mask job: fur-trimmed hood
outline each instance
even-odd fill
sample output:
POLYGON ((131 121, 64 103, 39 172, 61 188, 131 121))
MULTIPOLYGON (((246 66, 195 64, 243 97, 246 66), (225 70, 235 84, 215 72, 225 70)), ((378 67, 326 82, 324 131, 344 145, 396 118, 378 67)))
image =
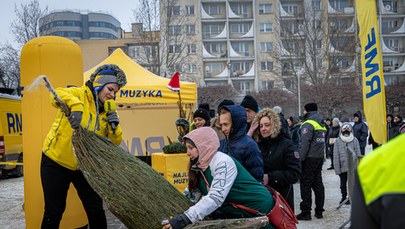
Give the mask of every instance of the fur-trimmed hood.
MULTIPOLYGON (((270 138, 275 138, 280 134, 281 128, 281 124, 280 117, 277 112, 270 108, 265 108, 258 113, 257 113, 255 117, 254 122, 257 122, 259 125, 257 129, 256 128, 257 136, 261 136, 260 131, 260 120, 264 117, 268 117, 271 125, 270 138)), ((257 140, 259 139, 254 139, 257 140)))

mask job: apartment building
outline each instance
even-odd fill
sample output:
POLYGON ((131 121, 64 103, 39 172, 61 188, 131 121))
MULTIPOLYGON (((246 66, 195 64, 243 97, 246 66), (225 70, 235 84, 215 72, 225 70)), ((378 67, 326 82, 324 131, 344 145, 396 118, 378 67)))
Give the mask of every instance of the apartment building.
POLYGON ((380 29, 382 34, 381 44, 383 53, 383 61, 384 79, 386 85, 405 85, 405 0, 392 0, 388 1, 382 0, 377 0, 379 8, 380 29))
POLYGON ((41 36, 48 35, 52 35, 66 37, 73 40, 90 39, 118 39, 123 37, 123 33, 120 22, 114 17, 106 13, 96 12, 90 12, 84 13, 73 11, 68 11, 54 11, 39 19, 39 30, 41 36))

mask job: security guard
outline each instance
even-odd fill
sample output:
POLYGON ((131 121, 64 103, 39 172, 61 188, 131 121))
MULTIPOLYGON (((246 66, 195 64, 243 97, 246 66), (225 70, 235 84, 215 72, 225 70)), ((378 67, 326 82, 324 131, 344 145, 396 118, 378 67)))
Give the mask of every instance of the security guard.
POLYGON ((401 135, 378 148, 363 158, 360 162, 356 175, 352 201, 351 223, 352 229, 363 228, 371 229, 376 228, 385 228, 390 229, 401 228, 405 228, 405 171, 404 167, 405 163, 405 135, 401 135))
POLYGON ((323 217, 325 194, 321 173, 322 167, 324 160, 325 141, 326 129, 322 117, 317 112, 317 103, 309 103, 304 106, 304 114, 303 118, 304 122, 301 126, 301 145, 300 158, 302 165, 302 177, 300 183, 300 188, 302 201, 300 204, 301 213, 297 215, 297 220, 311 220, 312 190, 315 192, 315 217, 319 219, 323 217))

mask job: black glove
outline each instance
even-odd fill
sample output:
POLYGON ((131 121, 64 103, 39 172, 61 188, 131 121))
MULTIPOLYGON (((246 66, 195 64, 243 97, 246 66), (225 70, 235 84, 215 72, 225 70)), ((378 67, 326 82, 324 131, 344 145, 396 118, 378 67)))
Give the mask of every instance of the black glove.
POLYGON ((119 123, 119 119, 116 111, 109 111, 107 114, 107 121, 110 125, 113 132, 115 134, 116 127, 119 123))
POLYGON ((192 223, 187 216, 183 213, 183 214, 178 215, 169 220, 169 222, 173 229, 181 229, 192 223))
POLYGON ((82 118, 82 112, 80 111, 74 111, 73 113, 72 111, 68 118, 68 120, 70 124, 73 129, 77 129, 81 126, 80 125, 82 118))

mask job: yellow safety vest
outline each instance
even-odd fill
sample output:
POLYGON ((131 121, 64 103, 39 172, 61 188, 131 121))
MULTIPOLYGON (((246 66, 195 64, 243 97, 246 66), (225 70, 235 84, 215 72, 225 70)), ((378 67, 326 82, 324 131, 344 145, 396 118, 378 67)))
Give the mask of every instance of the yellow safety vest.
POLYGON ((315 131, 321 130, 326 131, 326 127, 321 126, 319 123, 313 120, 306 120, 306 121, 302 123, 301 128, 305 123, 309 123, 314 127, 315 131))
POLYGON ((384 144, 363 158, 358 167, 358 173, 365 200, 366 205, 368 205, 383 195, 392 194, 405 194, 405 171, 404 167, 405 163, 405 134, 401 134, 401 135, 384 144))

